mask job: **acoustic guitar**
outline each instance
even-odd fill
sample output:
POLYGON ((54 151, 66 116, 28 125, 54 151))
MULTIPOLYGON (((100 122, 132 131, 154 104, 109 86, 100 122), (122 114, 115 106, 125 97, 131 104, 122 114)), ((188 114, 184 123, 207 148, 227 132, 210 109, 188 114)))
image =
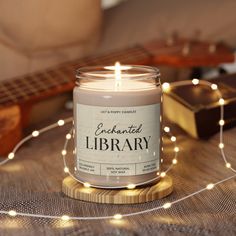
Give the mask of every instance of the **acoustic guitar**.
POLYGON ((178 67, 189 67, 212 66, 216 66, 221 63, 234 62, 234 56, 232 50, 224 44, 203 42, 183 39, 172 40, 157 40, 141 45, 137 45, 133 47, 122 50, 109 53, 102 55, 88 57, 65 63, 53 68, 9 80, 0 82, 0 155, 7 155, 21 138, 23 127, 28 125, 30 111, 33 105, 39 101, 72 90, 74 86, 75 76, 75 70, 80 67, 84 66, 99 65, 108 65, 118 61, 122 64, 166 65, 178 67))

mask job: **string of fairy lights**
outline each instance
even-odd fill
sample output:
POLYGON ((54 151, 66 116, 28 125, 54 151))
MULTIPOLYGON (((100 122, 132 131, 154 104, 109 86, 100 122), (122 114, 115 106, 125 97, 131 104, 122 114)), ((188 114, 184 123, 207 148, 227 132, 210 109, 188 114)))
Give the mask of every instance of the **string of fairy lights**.
MULTIPOLYGON (((64 168, 64 172, 69 174, 72 178, 81 183, 85 186, 83 187, 90 187, 108 189, 120 189, 122 188, 133 189, 139 186, 153 182, 160 178, 164 178, 166 176, 167 172, 169 172, 173 166, 173 165, 177 164, 177 158, 179 150, 179 147, 177 146, 176 137, 172 135, 171 131, 170 133, 170 128, 166 126, 165 128, 164 126, 164 130, 170 138, 174 145, 173 152, 174 150, 174 157, 172 160, 172 162, 166 170, 161 172, 157 172, 157 176, 156 177, 144 182, 142 182, 135 184, 131 183, 127 185, 113 186, 108 186, 110 187, 99 185, 95 185, 88 182, 84 182, 78 179, 75 175, 71 173, 66 161, 67 151, 68 142, 73 136, 74 132, 73 128, 66 136, 66 141, 65 141, 63 150, 61 152, 63 158, 64 168)), ((76 171, 77 169, 75 166, 74 170, 76 171)), ((161 164, 163 161, 163 159, 161 159, 161 164)))
MULTIPOLYGON (((18 212, 13 209, 8 211, 4 210, 0 210, 0 214, 7 215, 11 217, 19 216, 41 218, 55 219, 64 221, 73 220, 95 220, 112 219, 119 220, 124 217, 128 217, 146 213, 159 210, 160 209, 167 209, 176 204, 182 201, 201 193, 205 191, 212 190, 216 186, 227 181, 236 177, 236 171, 228 160, 224 150, 225 147, 223 137, 223 127, 225 123, 224 118, 224 107, 225 101, 222 97, 217 85, 203 80, 194 79, 191 81, 183 81, 175 82, 170 85, 169 83, 163 83, 162 86, 163 92, 168 93, 172 86, 181 86, 190 85, 196 86, 199 84, 205 85, 217 93, 219 99, 218 102, 220 106, 220 120, 219 118, 220 136, 218 146, 219 150, 220 148, 221 155, 225 164, 225 168, 230 169, 234 174, 217 182, 208 183, 207 185, 199 190, 180 198, 175 200, 171 202, 167 202, 160 206, 155 207, 144 210, 134 212, 125 214, 120 214, 100 216, 85 216, 53 215, 35 214, 24 212, 18 212)), ((16 153, 23 144, 31 139, 36 138, 43 133, 58 127, 64 126, 64 125, 73 121, 72 117, 63 120, 59 120, 55 123, 38 130, 33 131, 32 133, 21 140, 7 156, 9 157, 0 162, 0 166, 6 163, 15 158, 16 153)), ((177 139, 171 132, 169 127, 165 125, 164 131, 168 136, 173 143, 173 148, 174 156, 171 163, 167 169, 161 173, 157 172, 157 177, 148 181, 136 184, 129 184, 126 186, 118 186, 118 188, 125 188, 130 189, 130 191, 138 186, 146 184, 155 180, 159 178, 164 178, 168 172, 172 169, 172 167, 178 163, 177 157, 180 150, 177 144, 177 139)), ((104 187, 102 186, 96 186, 91 184, 87 182, 83 182, 79 180, 73 175, 68 166, 66 160, 67 152, 67 148, 69 141, 73 138, 74 134, 73 128, 65 135, 65 142, 61 154, 63 158, 64 172, 68 174, 77 181, 81 182, 85 188, 96 187, 104 187)), ((160 160, 163 162, 163 159, 160 160)))

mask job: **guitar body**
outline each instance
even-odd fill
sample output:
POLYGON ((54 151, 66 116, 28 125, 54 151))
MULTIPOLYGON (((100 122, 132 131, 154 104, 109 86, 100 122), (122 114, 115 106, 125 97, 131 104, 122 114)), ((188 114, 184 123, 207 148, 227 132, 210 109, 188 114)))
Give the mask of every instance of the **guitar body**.
POLYGON ((12 151, 15 146, 21 139, 24 135, 23 129, 30 124, 31 125, 38 123, 54 114, 63 107, 66 101, 68 101, 69 96, 66 94, 61 94, 54 97, 50 97, 46 100, 35 102, 29 101, 23 104, 0 108, 0 156, 7 156, 10 151, 12 151), (45 114, 45 110, 49 111, 45 114))
POLYGON ((0 108, 0 155, 6 155, 12 150, 22 137, 22 127, 21 110, 19 106, 15 105, 13 106, 2 108, 0 108))

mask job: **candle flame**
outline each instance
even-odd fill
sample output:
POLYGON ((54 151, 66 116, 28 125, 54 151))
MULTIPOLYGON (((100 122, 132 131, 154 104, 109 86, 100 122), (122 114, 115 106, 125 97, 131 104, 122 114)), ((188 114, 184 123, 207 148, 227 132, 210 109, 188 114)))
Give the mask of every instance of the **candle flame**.
POLYGON ((117 91, 121 84, 121 66, 119 62, 116 62, 115 65, 115 72, 114 70, 115 74, 115 83, 116 81, 115 86, 115 90, 117 91))
MULTIPOLYGON (((118 62, 116 62, 115 65, 111 66, 105 66, 104 69, 111 70, 115 72, 111 74, 113 75, 114 75, 115 80, 114 87, 115 85, 115 90, 118 91, 120 89, 121 85, 121 80, 122 82, 121 78, 124 77, 124 73, 122 76, 122 70, 128 70, 132 69, 132 66, 126 65, 122 65, 118 62)), ((108 74, 108 78, 110 75, 110 74, 108 74)), ((131 74, 128 76, 132 76, 131 74)), ((126 75, 127 77, 127 74, 126 75)))
POLYGON ((114 66, 105 66, 104 69, 111 70, 113 70, 114 71, 116 67, 115 66, 116 64, 120 65, 120 69, 121 71, 124 70, 128 70, 132 69, 132 66, 126 65, 122 65, 118 62, 116 62, 114 66))
POLYGON ((121 80, 121 66, 119 62, 116 62, 115 65, 115 77, 116 81, 117 81, 121 80))

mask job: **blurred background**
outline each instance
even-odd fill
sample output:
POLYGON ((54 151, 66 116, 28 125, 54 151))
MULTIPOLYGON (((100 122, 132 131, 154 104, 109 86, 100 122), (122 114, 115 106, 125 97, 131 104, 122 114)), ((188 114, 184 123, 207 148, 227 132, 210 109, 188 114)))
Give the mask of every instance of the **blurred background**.
MULTIPOLYGON (((235 13, 236 3, 234 0, 227 0, 223 2, 219 0, 201 0, 197 1, 179 0, 105 0, 101 1, 97 0, 72 0, 68 1, 64 0, 59 1, 53 0, 37 0, 33 1, 29 0, 0 0, 0 80, 10 79, 16 76, 22 75, 47 68, 68 61, 83 57, 87 55, 102 53, 116 49, 121 49, 139 43, 143 43, 153 39, 166 39, 174 34, 184 38, 194 39, 209 40, 215 42, 222 41, 233 47, 236 47, 236 29, 235 31, 236 17, 235 13)), ((169 76, 163 80, 175 80, 169 76)))

